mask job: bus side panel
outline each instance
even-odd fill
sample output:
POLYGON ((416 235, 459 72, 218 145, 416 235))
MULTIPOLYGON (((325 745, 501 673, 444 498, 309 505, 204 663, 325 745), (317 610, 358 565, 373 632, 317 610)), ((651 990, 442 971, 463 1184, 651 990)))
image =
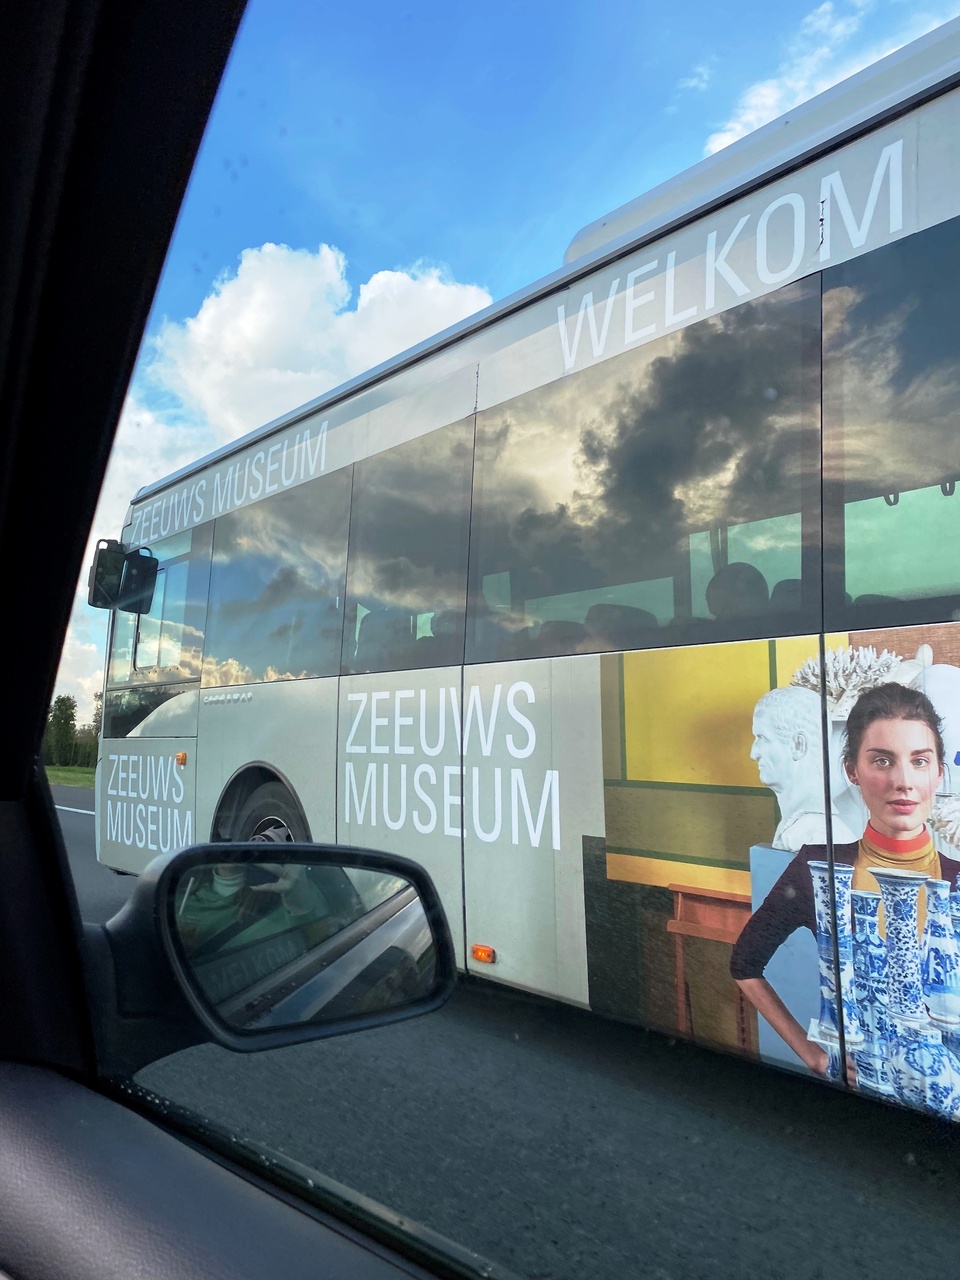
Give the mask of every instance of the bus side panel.
MULTIPOLYGON (((800 668, 819 653, 816 636, 634 652, 602 657, 605 841, 585 850, 590 1003, 595 1011, 798 1068, 801 1061, 765 1026, 731 977, 732 944, 796 850, 773 847, 781 817, 774 794, 760 779, 753 741, 756 705, 773 690, 789 686, 800 668)), ((803 929, 775 956, 768 974, 799 1022, 807 1021, 818 1005, 817 945, 803 929)), ((802 759, 789 759, 789 770, 809 773, 810 793, 823 796, 823 764, 819 741, 819 693, 794 689, 810 718, 802 759)), ((824 827, 822 799, 813 821, 824 827)))
POLYGON ((203 745, 198 767, 198 821, 201 838, 209 839, 218 802, 230 780, 250 764, 264 765, 278 774, 302 805, 314 841, 335 841, 336 778, 335 755, 337 704, 337 678, 271 682, 253 685, 207 688, 201 691, 199 740, 203 745))
POLYGON ((445 908, 458 956, 462 964, 463 943, 461 744, 461 667, 353 676, 340 679, 337 841, 400 854, 421 864, 433 878, 445 908))
POLYGON ((492 664, 464 669, 464 838, 468 971, 585 1006, 588 996, 583 884, 584 839, 603 839, 603 816, 600 707, 600 658, 592 655, 492 664), (495 949, 493 964, 473 960, 470 949, 477 944, 495 949))
POLYGON ((154 738, 130 736, 123 739, 105 739, 101 745, 101 758, 97 776, 96 808, 98 827, 98 856, 101 863, 114 869, 139 874, 154 857, 179 850, 197 841, 195 738, 154 738), (178 753, 186 762, 177 764, 178 753))

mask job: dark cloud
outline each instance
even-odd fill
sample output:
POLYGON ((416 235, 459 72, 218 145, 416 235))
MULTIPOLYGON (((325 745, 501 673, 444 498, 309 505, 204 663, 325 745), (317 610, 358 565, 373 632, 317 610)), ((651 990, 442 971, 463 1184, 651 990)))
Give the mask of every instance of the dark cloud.
POLYGON ((960 220, 955 219, 824 272, 824 312, 828 334, 824 355, 824 420, 828 476, 843 476, 847 501, 923 488, 960 477, 960 435, 956 426, 960 405, 960 326, 957 319, 955 280, 960 276, 960 220))
POLYGON ((348 594, 368 608, 396 606, 417 612, 447 609, 462 603, 465 587, 466 551, 473 455, 473 419, 432 432, 357 464, 355 473, 348 594))
POLYGON ((511 567, 526 598, 673 575, 680 540, 692 532, 799 511, 802 432, 816 429, 816 382, 805 377, 811 334, 816 337, 817 301, 809 284, 800 284, 703 322, 555 384, 487 415, 477 462, 483 473, 483 504, 474 515, 481 575, 511 567), (549 468, 540 479, 537 454, 524 443, 543 434, 545 422, 556 450, 576 457, 576 479, 564 493, 551 490, 549 468))

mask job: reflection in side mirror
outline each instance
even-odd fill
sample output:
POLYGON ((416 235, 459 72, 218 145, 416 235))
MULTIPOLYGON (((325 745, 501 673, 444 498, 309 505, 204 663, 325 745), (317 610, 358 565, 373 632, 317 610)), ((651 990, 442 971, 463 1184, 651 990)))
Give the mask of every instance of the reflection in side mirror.
POLYGON ((452 950, 444 921, 438 928, 435 892, 420 870, 396 858, 331 847, 253 844, 208 846, 179 856, 166 893, 170 937, 181 972, 202 1015, 236 1037, 262 1037, 274 1032, 337 1026, 353 1022, 373 1025, 434 1007, 445 999, 453 982, 452 950))

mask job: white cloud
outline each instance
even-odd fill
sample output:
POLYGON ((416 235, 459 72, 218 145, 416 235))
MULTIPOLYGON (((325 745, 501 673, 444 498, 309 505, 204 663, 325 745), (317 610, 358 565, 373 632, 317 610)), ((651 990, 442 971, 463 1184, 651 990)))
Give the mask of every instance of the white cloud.
POLYGON ((871 0, 849 0, 845 5, 827 0, 804 16, 799 27, 787 44, 784 55, 773 77, 754 82, 740 96, 729 119, 707 139, 703 154, 710 155, 859 71, 960 13, 960 4, 955 0, 937 11, 912 11, 905 21, 901 5, 887 3, 885 16, 878 13, 883 6, 871 0), (891 24, 890 13, 900 20, 898 25, 891 24))
POLYGON ((93 722, 94 694, 102 690, 103 672, 103 658, 102 645, 93 640, 85 641, 81 639, 77 629, 71 626, 66 638, 59 666, 55 695, 66 693, 72 695, 77 701, 76 724, 81 725, 93 722))
POLYGON ((713 77, 714 69, 714 61, 710 59, 697 65, 688 76, 681 79, 677 84, 677 89, 681 91, 693 91, 704 92, 709 85, 713 77))
POLYGON ((236 274, 220 278, 194 318, 165 325, 158 338, 151 376, 205 424, 219 443, 226 442, 319 395, 488 305, 491 296, 481 287, 448 281, 434 268, 378 272, 359 288, 356 307, 351 309, 344 257, 335 249, 323 244, 316 253, 269 243, 243 252, 236 274))
MULTIPOLYGON (((194 318, 165 324, 154 342, 146 344, 135 381, 125 403, 94 522, 85 564, 89 567, 96 538, 119 536, 128 504, 138 489, 340 384, 490 304, 491 297, 482 287, 448 280, 435 268, 422 267, 378 272, 360 286, 354 308, 342 253, 324 244, 315 252, 269 243, 243 252, 237 272, 221 276, 194 318)), ((78 698, 78 723, 91 720, 94 694, 102 685, 105 615, 86 606, 86 567, 80 581, 55 688, 78 698)))

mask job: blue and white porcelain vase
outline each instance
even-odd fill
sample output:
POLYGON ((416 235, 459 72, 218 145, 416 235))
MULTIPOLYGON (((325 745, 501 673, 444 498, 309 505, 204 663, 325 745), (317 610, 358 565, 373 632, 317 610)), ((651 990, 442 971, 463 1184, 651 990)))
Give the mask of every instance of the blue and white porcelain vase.
MULTIPOLYGON (((950 895, 952 924, 954 937, 960 945, 960 893, 952 892, 950 895)), ((953 1054, 960 1060, 960 1027, 952 1030, 945 1029, 941 1032, 944 1043, 953 1054)))
POLYGON ((952 1032, 960 1028, 960 947, 954 934, 950 903, 950 882, 929 878, 926 883, 926 897, 927 913, 922 945, 922 981, 924 997, 932 1023, 940 1030, 952 1032))
POLYGON ((881 899, 879 894, 856 890, 851 893, 854 918, 854 965, 855 991, 864 1039, 863 1047, 854 1053, 859 1087, 867 1092, 890 1096, 894 1092, 887 1073, 887 1059, 891 1029, 888 1010, 886 947, 879 933, 878 918, 881 899))
POLYGON ((960 1063, 944 1044, 940 1031, 928 1024, 899 1023, 891 1040, 887 1071, 896 1097, 907 1105, 930 1111, 944 1118, 955 1119, 960 1115, 960 1063))
POLYGON ((887 985, 892 1034, 888 1041, 887 1073, 896 1097, 907 1105, 930 1111, 947 1118, 956 1118, 960 1113, 960 1063, 943 1042, 940 1031, 930 1024, 923 1001, 921 944, 918 934, 918 898, 926 882, 921 875, 904 870, 870 868, 880 886, 885 911, 887 943, 887 985))
POLYGON ((919 1026, 928 1021, 923 999, 921 973, 921 948, 918 933, 918 899, 927 879, 920 874, 904 870, 870 867, 871 872, 880 886, 885 914, 887 953, 887 988, 890 1017, 898 1023, 907 1023, 919 1026))
POLYGON ((818 1027, 819 1038, 829 1045, 839 1041, 839 1020, 843 1016, 845 1041, 848 1048, 860 1047, 863 1041, 855 993, 851 912, 851 889, 853 866, 837 864, 832 871, 836 904, 836 952, 839 959, 839 973, 835 973, 834 936, 834 920, 830 888, 831 868, 827 862, 812 861, 808 864, 812 878, 817 931, 818 960, 821 999, 818 1027))

